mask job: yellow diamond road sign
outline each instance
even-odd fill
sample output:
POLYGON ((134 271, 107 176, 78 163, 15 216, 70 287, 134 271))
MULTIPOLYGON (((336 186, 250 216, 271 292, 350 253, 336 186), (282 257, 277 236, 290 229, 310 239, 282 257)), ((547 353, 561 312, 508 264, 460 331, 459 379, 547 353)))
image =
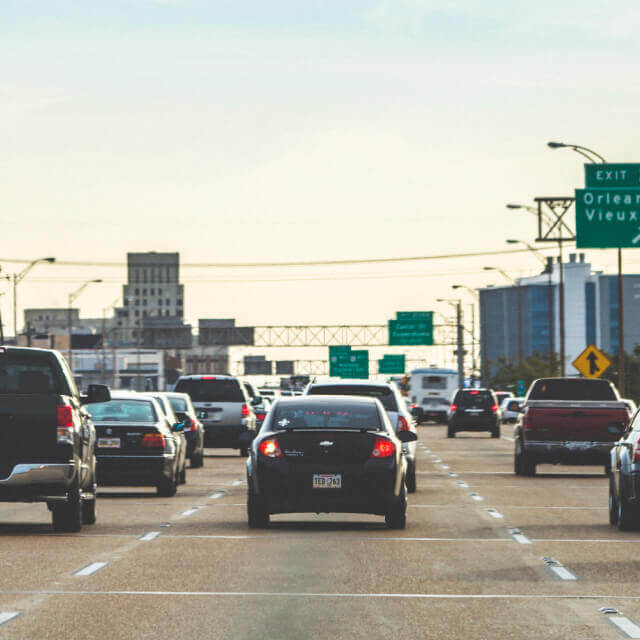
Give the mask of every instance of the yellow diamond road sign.
POLYGON ((612 363, 603 352, 601 352, 595 345, 591 344, 571 363, 583 376, 590 378, 598 378, 607 370, 612 363))

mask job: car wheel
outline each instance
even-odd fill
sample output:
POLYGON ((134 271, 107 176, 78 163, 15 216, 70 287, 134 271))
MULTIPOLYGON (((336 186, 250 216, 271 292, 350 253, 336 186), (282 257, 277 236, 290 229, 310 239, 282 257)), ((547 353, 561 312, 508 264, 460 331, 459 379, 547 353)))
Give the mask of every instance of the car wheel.
POLYGON ((613 476, 610 476, 609 483, 609 521, 611 525, 616 525, 618 521, 618 507, 617 502, 615 496, 615 480, 613 476))
POLYGON ((634 528, 637 520, 636 514, 632 509, 625 497, 621 486, 617 502, 617 525, 619 530, 626 531, 634 528))
POLYGON ((199 468, 203 466, 204 462, 204 456, 203 451, 199 452, 201 453, 195 454, 190 458, 190 464, 191 468, 199 468))
POLYGON ((408 465, 409 467, 407 473, 406 481, 406 485, 408 493, 415 493, 416 489, 416 463, 414 462, 408 465))
POLYGON ((174 474, 171 479, 163 478, 157 486, 157 495, 160 497, 171 497, 175 495, 177 491, 177 479, 174 474))
POLYGON ((68 502, 52 506, 52 523, 54 531, 59 532, 77 532, 81 530, 82 522, 82 506, 81 502, 80 491, 78 487, 74 487, 69 493, 68 502))
POLYGON ((611 474, 611 465, 610 463, 606 463, 604 466, 604 474, 608 476, 611 474))
POLYGON ((390 508, 385 515, 385 522, 389 529, 404 529, 406 526, 406 514, 407 504, 405 487, 405 483, 403 481, 400 497, 397 503, 390 508))
POLYGON ((448 425, 447 432, 447 437, 450 438, 454 438, 456 433, 455 429, 450 425, 448 425))
POLYGON ((82 502, 82 524, 87 525, 92 525, 96 523, 96 497, 94 493, 90 499, 84 499, 82 502))
POLYGON ((514 473, 517 475, 522 475, 522 467, 521 454, 517 452, 514 455, 514 473))
POLYGON ((264 504, 259 499, 255 494, 252 488, 251 480, 248 479, 247 505, 248 527, 251 528, 264 528, 268 526, 270 521, 270 515, 264 504))
POLYGON ((500 427, 498 424, 491 432, 491 437, 494 438, 499 438, 500 436, 500 427))
POLYGON ((186 484, 186 459, 185 462, 179 474, 179 484, 186 484))
POLYGON ((241 447, 239 453, 240 456, 243 457, 247 457, 248 455, 248 448, 244 447, 241 447))

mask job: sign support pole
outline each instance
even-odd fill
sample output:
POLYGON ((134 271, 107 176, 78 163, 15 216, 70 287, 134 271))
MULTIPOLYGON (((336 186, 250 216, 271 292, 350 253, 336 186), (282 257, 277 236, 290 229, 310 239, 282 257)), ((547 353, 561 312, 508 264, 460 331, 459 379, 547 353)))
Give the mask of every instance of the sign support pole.
POLYGON ((457 334, 457 356, 458 382, 459 388, 464 388, 464 347, 463 332, 462 317, 461 302, 458 300, 456 304, 457 334))
POLYGON ((618 389, 622 397, 626 397, 625 388, 625 370, 624 347, 624 317, 623 294, 622 254, 620 248, 618 248, 618 276, 617 280, 618 292, 618 367, 619 371, 618 376, 618 389))

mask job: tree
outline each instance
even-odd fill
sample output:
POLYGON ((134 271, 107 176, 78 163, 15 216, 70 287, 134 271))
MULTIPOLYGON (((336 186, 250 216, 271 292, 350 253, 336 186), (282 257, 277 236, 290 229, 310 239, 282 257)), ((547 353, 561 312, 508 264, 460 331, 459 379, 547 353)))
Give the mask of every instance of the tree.
POLYGON ((529 387, 532 381, 539 378, 549 376, 558 376, 560 369, 560 359, 558 354, 554 353, 550 363, 549 353, 534 351, 531 355, 523 359, 521 364, 505 357, 501 357, 494 361, 490 361, 489 369, 492 373, 487 384, 490 388, 516 391, 519 379, 524 381, 525 389, 529 387))

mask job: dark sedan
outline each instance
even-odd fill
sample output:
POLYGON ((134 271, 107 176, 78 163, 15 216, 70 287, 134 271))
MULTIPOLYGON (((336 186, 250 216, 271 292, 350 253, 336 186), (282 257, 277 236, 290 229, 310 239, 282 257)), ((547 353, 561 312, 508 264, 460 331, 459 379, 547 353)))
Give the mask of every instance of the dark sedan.
POLYGON ((607 425, 607 431, 613 435, 622 434, 621 438, 614 445, 610 453, 609 494, 609 520, 612 525, 617 525, 620 530, 635 528, 640 524, 640 414, 636 413, 634 418, 625 431, 624 423, 611 423, 607 425))
POLYGON ((494 392, 489 389, 460 389, 456 392, 448 413, 448 425, 447 436, 452 439, 458 431, 489 431, 494 439, 500 437, 500 416, 498 403, 494 392))
POLYGON ((101 486, 155 486, 159 496, 169 497, 175 495, 179 478, 179 458, 173 426, 169 423, 159 405, 153 398, 134 393, 112 392, 110 401, 98 404, 88 404, 87 408, 91 414, 96 431, 97 483, 101 486))
MULTIPOLYGON (((247 463, 248 485, 248 523, 251 528, 268 526, 271 513, 322 512, 365 513, 383 515, 389 528, 404 528, 406 520, 406 485, 407 464, 401 443, 417 440, 412 431, 395 432, 379 399, 363 397, 302 396, 278 399, 268 415, 259 434, 252 443, 247 463)), ((249 441, 253 434, 247 431, 245 436, 249 441)))
POLYGON ((190 460, 191 468, 198 468, 203 466, 204 456, 204 427, 201 421, 198 419, 196 411, 189 395, 185 393, 173 392, 164 392, 171 405, 177 418, 184 426, 183 432, 186 439, 187 448, 186 455, 190 460))

